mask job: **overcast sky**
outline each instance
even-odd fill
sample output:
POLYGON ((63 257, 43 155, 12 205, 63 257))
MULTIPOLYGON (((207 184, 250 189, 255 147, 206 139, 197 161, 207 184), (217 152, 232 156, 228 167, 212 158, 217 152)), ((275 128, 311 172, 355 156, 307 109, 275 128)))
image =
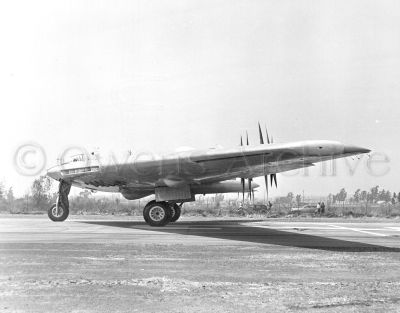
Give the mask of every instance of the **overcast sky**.
POLYGON ((66 147, 80 145, 88 148, 99 147, 104 151, 143 150, 163 153, 184 146, 203 148, 218 145, 229 147, 237 145, 241 134, 248 130, 252 142, 258 142, 257 122, 267 123, 277 143, 309 139, 329 139, 360 145, 386 155, 391 160, 372 173, 367 168, 366 157, 357 167, 354 175, 350 175, 347 166, 357 166, 354 162, 340 163, 336 177, 320 177, 320 166, 310 171, 309 175, 278 175, 280 189, 271 195, 285 195, 289 191, 316 195, 337 191, 343 186, 351 192, 358 187, 368 189, 376 184, 400 192, 399 178, 400 66, 400 1, 320 1, 176 0, 116 1, 8 1, 0 3, 0 101, 2 110, 0 128, 3 147, 0 159, 0 179, 20 194, 26 191, 33 178, 18 174, 13 164, 13 157, 18 147, 27 142, 35 142, 43 147, 47 157, 46 168, 57 162, 56 158, 66 147))

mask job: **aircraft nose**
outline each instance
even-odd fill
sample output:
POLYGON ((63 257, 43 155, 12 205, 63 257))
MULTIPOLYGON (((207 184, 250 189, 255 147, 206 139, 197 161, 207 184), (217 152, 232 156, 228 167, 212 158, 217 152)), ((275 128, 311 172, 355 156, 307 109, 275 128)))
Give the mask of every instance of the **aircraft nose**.
POLYGON ((47 170, 47 176, 48 176, 56 180, 59 180, 61 177, 61 170, 59 166, 55 166, 50 168, 47 170))
POLYGON ((359 154, 368 153, 372 150, 365 148, 353 145, 345 145, 344 148, 344 153, 347 154, 359 154))

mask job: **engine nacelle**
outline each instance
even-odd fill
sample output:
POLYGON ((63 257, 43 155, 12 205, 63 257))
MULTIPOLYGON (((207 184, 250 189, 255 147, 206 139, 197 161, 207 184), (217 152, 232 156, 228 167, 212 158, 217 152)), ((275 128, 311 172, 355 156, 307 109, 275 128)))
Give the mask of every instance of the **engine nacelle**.
MULTIPOLYGON (((192 192, 195 194, 207 194, 226 193, 241 192, 243 189, 242 184, 238 181, 222 181, 224 182, 219 182, 201 185, 193 185, 192 188, 192 192)), ((258 187, 259 187, 259 185, 253 182, 251 187, 254 189, 258 187)), ((248 183, 246 182, 245 186, 245 190, 248 191, 248 183)))
MULTIPOLYGON (((156 194, 157 201, 171 201, 176 200, 184 202, 194 201, 194 194, 208 194, 242 192, 243 188, 242 184, 238 181, 224 181, 222 182, 217 182, 208 184, 194 185, 179 188, 163 187, 152 189, 140 190, 142 189, 129 189, 127 188, 120 191, 124 198, 128 200, 135 200, 154 194, 156 194)), ((254 189, 260 186, 253 182, 251 186, 253 190, 254 189)), ((245 190, 248 191, 248 184, 246 181, 245 186, 245 190)))
POLYGON ((125 199, 130 200, 135 200, 154 194, 154 190, 148 190, 122 189, 121 192, 122 195, 125 199))

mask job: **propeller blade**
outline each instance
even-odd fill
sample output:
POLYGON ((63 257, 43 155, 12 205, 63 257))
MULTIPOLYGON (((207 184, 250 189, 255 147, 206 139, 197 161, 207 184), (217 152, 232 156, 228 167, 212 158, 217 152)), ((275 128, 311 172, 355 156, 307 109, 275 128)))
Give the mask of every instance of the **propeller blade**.
POLYGON ((247 145, 249 145, 249 142, 248 133, 246 130, 246 137, 247 145))
POLYGON ((271 143, 269 137, 267 128, 265 125, 265 129, 267 138, 267 143, 270 144, 271 143))
POLYGON ((254 193, 254 189, 253 188, 252 193, 253 205, 254 203, 254 198, 255 200, 254 193))
POLYGON ((243 140, 241 135, 240 140, 240 146, 243 146, 243 140))
POLYGON ((264 144, 264 141, 261 129, 260 123, 258 122, 259 135, 260 139, 260 144, 264 144))
POLYGON ((248 181, 249 193, 250 199, 251 201, 251 197, 252 187, 251 189, 252 178, 249 178, 248 181))
POLYGON ((271 136, 271 145, 273 142, 273 136, 271 136))
POLYGON ((244 204, 245 185, 245 179, 243 178, 241 178, 242 190, 242 200, 244 204))
POLYGON ((268 192, 268 175, 266 175, 264 176, 265 180, 265 184, 266 188, 267 199, 268 199, 268 195, 269 197, 268 192))
POLYGON ((271 187, 272 185, 273 180, 277 189, 277 178, 276 174, 271 174, 271 187))

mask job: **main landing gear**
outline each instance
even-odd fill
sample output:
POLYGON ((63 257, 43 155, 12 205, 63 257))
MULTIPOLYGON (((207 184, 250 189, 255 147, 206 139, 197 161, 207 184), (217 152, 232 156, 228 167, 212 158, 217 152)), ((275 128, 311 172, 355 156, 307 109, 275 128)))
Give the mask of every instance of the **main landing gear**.
POLYGON ((69 213, 69 205, 68 196, 71 188, 71 184, 63 180, 60 180, 59 189, 57 198, 56 203, 51 206, 48 211, 48 216, 51 220, 55 222, 59 222, 63 221, 68 217, 69 213))
POLYGON ((151 226, 164 226, 171 222, 174 222, 178 220, 181 214, 181 208, 183 203, 179 205, 175 203, 161 202, 157 202, 153 200, 146 205, 143 210, 143 215, 145 222, 151 226))
MULTIPOLYGON (((146 205, 143 210, 143 216, 147 224, 151 226, 164 226, 171 222, 174 222, 178 220, 181 214, 181 209, 183 202, 179 205, 175 203, 163 202, 157 202, 153 200, 146 205)), ((48 215, 51 220, 56 222, 60 222, 66 220, 69 214, 69 204, 68 197, 71 187, 71 183, 65 181, 60 179, 58 194, 56 203, 51 206, 48 211, 48 215)))

